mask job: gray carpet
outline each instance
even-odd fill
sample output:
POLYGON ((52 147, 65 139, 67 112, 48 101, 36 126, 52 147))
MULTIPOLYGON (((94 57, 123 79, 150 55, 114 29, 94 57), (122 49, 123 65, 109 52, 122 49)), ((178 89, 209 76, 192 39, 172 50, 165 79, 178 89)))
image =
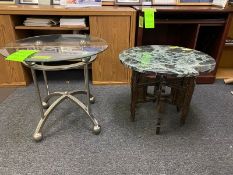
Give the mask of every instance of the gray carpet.
MULTIPOLYGON (((82 174, 86 175, 93 174, 103 175, 122 174, 129 174, 190 175, 194 174, 203 175, 229 175, 233 173, 233 97, 230 93, 233 87, 229 85, 224 85, 221 80, 212 85, 198 85, 195 90, 191 105, 187 123, 182 127, 179 126, 179 117, 174 106, 166 106, 161 132, 159 136, 155 134, 155 126, 157 114, 153 104, 144 104, 139 106, 136 116, 137 120, 134 123, 129 121, 130 90, 129 86, 91 86, 93 94, 96 96, 96 103, 92 105, 93 113, 95 115, 102 127, 102 133, 97 136, 92 134, 91 129, 91 123, 83 112, 72 103, 68 101, 60 105, 60 108, 51 115, 44 129, 44 140, 38 144, 32 140, 32 135, 39 119, 39 112, 32 85, 25 88, 18 89, 3 102, 0 105, 0 175, 22 175, 26 174, 41 175, 73 175, 82 174)), ((51 86, 57 89, 70 89, 81 86, 82 82, 75 83, 72 79, 69 84, 64 84, 60 81, 52 81, 51 86)))
POLYGON ((14 92, 15 88, 0 88, 0 103, 6 99, 10 94, 14 92))

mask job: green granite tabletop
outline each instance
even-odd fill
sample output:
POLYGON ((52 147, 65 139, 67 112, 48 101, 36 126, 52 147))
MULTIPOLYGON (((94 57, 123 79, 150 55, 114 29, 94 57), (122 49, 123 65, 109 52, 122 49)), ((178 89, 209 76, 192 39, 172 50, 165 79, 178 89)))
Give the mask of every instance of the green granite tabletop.
POLYGON ((145 46, 135 47, 125 50, 120 53, 119 57, 122 63, 128 67, 136 71, 143 73, 150 73, 165 74, 174 75, 179 77, 192 76, 197 76, 203 72, 209 72, 214 70, 216 64, 214 58, 202 52, 195 50, 187 48, 175 46, 163 45, 149 45, 145 46))

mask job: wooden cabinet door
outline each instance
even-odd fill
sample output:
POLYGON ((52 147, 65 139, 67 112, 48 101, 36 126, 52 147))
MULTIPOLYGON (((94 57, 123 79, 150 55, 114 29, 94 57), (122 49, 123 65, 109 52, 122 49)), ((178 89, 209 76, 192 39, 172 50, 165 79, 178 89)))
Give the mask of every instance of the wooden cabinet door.
MULTIPOLYGON (((25 80, 26 75, 22 66, 21 63, 7 61, 6 62, 0 54, 0 87, 11 86, 15 86, 26 85, 26 78, 25 80)), ((14 28, 10 15, 0 15, 0 47, 7 43, 14 41, 15 41, 15 33, 14 28)))
POLYGON ((92 76, 93 84, 115 84, 130 83, 130 71, 120 62, 119 57, 119 53, 125 49, 129 48, 131 44, 130 37, 131 30, 130 29, 131 23, 130 16, 90 16, 90 34, 93 36, 99 37, 105 40, 108 44, 108 49, 103 52, 104 53, 99 54, 97 58, 92 65, 92 76))
MULTIPOLYGON (((220 61, 217 72, 216 78, 219 79, 232 79, 233 77, 233 56, 232 58, 233 52, 233 47, 231 46, 226 46, 223 50, 223 52, 221 56, 220 61)), ((233 16, 231 16, 231 20, 230 25, 228 32, 227 38, 232 39, 233 37, 233 16)))

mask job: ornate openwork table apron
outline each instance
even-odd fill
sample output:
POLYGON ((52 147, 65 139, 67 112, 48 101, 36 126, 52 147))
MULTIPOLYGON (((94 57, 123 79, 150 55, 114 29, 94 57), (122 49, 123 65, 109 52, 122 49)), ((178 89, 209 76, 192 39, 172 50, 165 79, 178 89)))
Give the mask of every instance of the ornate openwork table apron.
MULTIPOLYGON (((162 103, 166 101, 176 105, 179 111, 181 107, 181 123, 184 123, 195 85, 195 80, 197 76, 201 73, 208 72, 214 70, 216 64, 214 59, 210 56, 202 52, 195 50, 176 46, 162 45, 150 45, 146 46, 136 47, 125 50, 120 53, 119 57, 122 63, 133 70, 131 85, 131 119, 134 120, 135 116, 135 108, 136 102, 144 102, 148 101, 145 94, 141 100, 138 96, 140 95, 138 88, 144 88, 151 85, 155 87, 154 95, 152 99, 157 101, 157 105, 160 109, 162 103), (172 88, 169 95, 165 93, 166 86, 172 88), (154 77, 148 81, 147 77, 154 77)), ((159 116, 156 130, 157 135, 159 133, 160 129, 161 118, 159 116)))
POLYGON ((33 79, 39 103, 41 115, 41 118, 33 136, 36 141, 40 141, 42 138, 42 129, 44 125, 50 114, 59 103, 66 99, 70 99, 84 110, 90 118, 94 125, 93 130, 95 134, 98 134, 101 130, 100 126, 97 121, 93 116, 91 112, 90 103, 94 103, 94 97, 90 93, 89 86, 88 65, 95 59, 97 54, 103 51, 108 47, 106 42, 102 39, 94 37, 88 35, 70 34, 57 34, 53 35, 44 35, 32 37, 16 41, 15 43, 11 43, 6 45, 3 50, 1 50, 2 55, 7 56, 12 53, 18 50, 35 50, 39 51, 25 60, 24 60, 23 64, 31 69, 33 79), (83 90, 77 90, 61 92, 50 92, 48 86, 46 71, 56 71, 81 68, 79 67, 84 67, 85 89, 83 90), (43 99, 42 99, 36 76, 35 70, 39 70, 43 72, 47 96, 43 99), (87 99, 85 104, 73 95, 78 94, 85 94, 87 99), (50 98, 55 96, 58 97, 55 101, 50 104, 50 98))

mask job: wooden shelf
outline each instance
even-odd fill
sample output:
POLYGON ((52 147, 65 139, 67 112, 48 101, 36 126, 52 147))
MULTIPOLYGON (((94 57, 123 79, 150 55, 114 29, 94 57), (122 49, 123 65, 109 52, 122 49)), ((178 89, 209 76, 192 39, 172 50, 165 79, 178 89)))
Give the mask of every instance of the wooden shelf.
POLYGON ((89 27, 68 27, 52 26, 15 26, 15 29, 18 30, 89 30, 89 27))
POLYGON ((224 20, 218 19, 203 19, 205 20, 199 19, 157 19, 155 22, 159 24, 197 24, 201 25, 216 26, 225 26, 223 25, 227 22, 223 19, 224 20))
POLYGON ((232 47, 233 45, 233 43, 225 43, 225 46, 228 47, 232 47))
POLYGON ((233 68, 218 68, 216 76, 217 79, 224 79, 233 78, 233 68))

